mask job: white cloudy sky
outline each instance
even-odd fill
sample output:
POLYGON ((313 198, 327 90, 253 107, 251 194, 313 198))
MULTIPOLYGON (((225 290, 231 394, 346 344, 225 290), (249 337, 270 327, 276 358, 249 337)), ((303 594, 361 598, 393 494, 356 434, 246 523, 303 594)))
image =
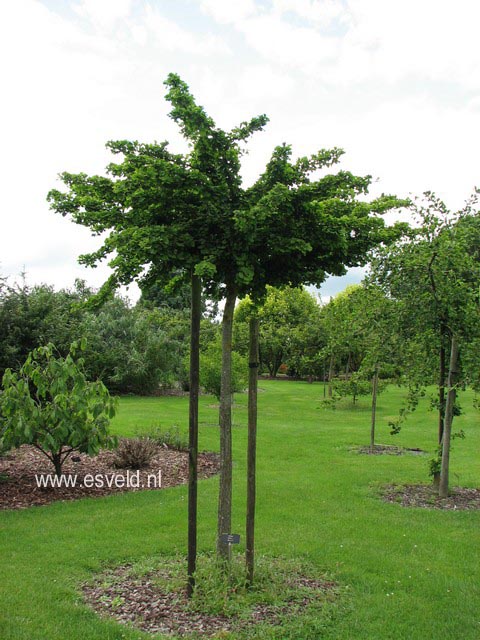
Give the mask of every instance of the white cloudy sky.
MULTIPOLYGON (((49 211, 46 199, 47 190, 58 185, 56 175, 61 171, 100 173, 109 160, 103 144, 109 139, 170 140, 173 148, 183 149, 174 124, 168 119, 163 82, 170 70, 179 73, 220 126, 229 128, 254 115, 265 112, 271 120, 265 132, 256 134, 244 163, 244 180, 251 183, 277 144, 288 141, 299 155, 337 145, 347 150, 341 167, 378 178, 371 193, 390 192, 402 196, 430 189, 442 196, 451 208, 459 207, 480 179, 480 47, 478 43, 480 4, 475 0, 203 0, 14 0, 0 2, 1 103, 1 203, 0 274, 13 277, 25 268, 30 283, 47 282, 58 287, 71 285, 78 276, 97 286, 105 279, 106 269, 86 270, 76 265, 76 257, 99 244, 87 231, 49 211)), ((327 295, 340 285, 336 281, 322 291, 327 295)))

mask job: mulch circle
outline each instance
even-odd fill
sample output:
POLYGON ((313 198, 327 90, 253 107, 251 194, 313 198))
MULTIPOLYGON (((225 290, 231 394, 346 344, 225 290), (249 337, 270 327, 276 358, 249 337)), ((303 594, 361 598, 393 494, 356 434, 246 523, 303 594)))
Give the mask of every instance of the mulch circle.
MULTIPOLYGON (((105 450, 93 457, 83 454, 74 455, 65 462, 63 468, 63 475, 77 477, 76 486, 44 487, 37 486, 36 476, 54 474, 53 466, 41 452, 31 446, 24 445, 0 458, 0 510, 11 509, 21 509, 37 505, 43 505, 60 500, 74 500, 86 497, 97 497, 129 491, 150 490, 158 488, 151 477, 159 478, 157 473, 161 472, 161 488, 165 488, 188 483, 188 452, 174 450, 160 445, 147 468, 138 471, 139 486, 122 487, 116 486, 114 478, 127 478, 127 469, 117 469, 113 463, 116 452, 105 450), (84 480, 86 475, 95 476, 99 474, 104 478, 104 486, 84 486, 84 480), (107 486, 105 478, 109 478, 113 486, 107 486), (151 479, 148 486, 149 475, 151 479)), ((216 474, 219 468, 219 455, 208 452, 198 454, 198 470, 199 478, 206 478, 216 474)), ((130 477, 138 472, 129 470, 130 477)), ((136 480, 131 484, 137 484, 136 480)))
POLYGON ((382 491, 382 498, 387 502, 396 503, 406 507, 415 507, 444 510, 476 510, 480 509, 480 489, 476 488, 469 488, 455 487, 450 490, 450 495, 446 498, 440 498, 432 485, 387 485, 382 491))
POLYGON ((372 450, 370 446, 355 447, 353 450, 360 454, 371 455, 403 455, 407 454, 414 455, 422 455, 426 453, 426 452, 418 448, 405 448, 394 445, 388 445, 376 444, 372 450))
POLYGON ((262 622, 274 626, 281 625, 285 616, 298 615, 303 609, 329 592, 334 592, 335 583, 303 576, 292 576, 292 581, 288 586, 300 589, 302 595, 297 598, 292 598, 276 605, 258 602, 243 616, 236 615, 212 614, 192 607, 183 588, 165 589, 160 583, 172 579, 168 567, 138 575, 134 572, 130 563, 105 572, 97 577, 94 582, 82 585, 84 601, 100 615, 112 617, 121 623, 131 625, 148 633, 160 633, 177 637, 236 638, 235 632, 247 631, 262 622))

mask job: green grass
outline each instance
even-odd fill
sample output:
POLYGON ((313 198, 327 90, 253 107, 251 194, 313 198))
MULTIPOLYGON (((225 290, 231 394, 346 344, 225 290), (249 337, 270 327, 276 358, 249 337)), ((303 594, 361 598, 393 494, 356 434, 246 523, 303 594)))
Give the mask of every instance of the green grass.
MULTIPOLYGON (((378 486, 387 483, 427 482, 428 456, 359 456, 349 448, 369 443, 369 404, 363 399, 355 409, 345 404, 333 411, 319 408, 323 392, 321 384, 261 381, 259 399, 257 553, 307 561, 335 578, 343 590, 322 637, 330 639, 407 640, 434 638, 472 640, 480 638, 480 513, 407 509, 377 499, 378 486)), ((5 640, 109 640, 143 638, 148 636, 98 617, 81 603, 77 587, 105 565, 186 551, 186 487, 172 489, 53 504, 17 512, 0 512, 0 639, 5 640)), ((128 398, 122 398, 113 431, 121 435, 132 435, 155 424, 167 428, 175 423, 186 434, 188 413, 187 398, 128 398)), ((403 397, 402 390, 393 387, 379 397, 378 442, 421 448, 432 454, 435 447, 436 419, 424 399, 395 439, 388 435, 387 420, 395 416, 403 397)), ((451 464, 452 484, 479 486, 480 433, 478 415, 471 407, 471 397, 468 393, 462 402, 466 413, 454 422, 466 432, 467 440, 455 441, 451 464)), ((234 499, 233 530, 243 535, 245 502, 246 395, 236 396, 234 440, 234 499)), ((199 490, 199 547, 204 553, 214 549, 218 479, 202 481, 199 490)), ((200 449, 218 450, 215 402, 211 397, 201 397, 200 449)))

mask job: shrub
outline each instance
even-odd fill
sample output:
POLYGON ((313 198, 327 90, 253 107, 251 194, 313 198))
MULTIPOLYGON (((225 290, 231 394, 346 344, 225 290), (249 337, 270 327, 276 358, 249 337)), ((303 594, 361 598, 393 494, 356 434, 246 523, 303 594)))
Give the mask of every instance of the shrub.
POLYGON ((141 469, 149 466, 151 461, 157 450, 157 443, 148 437, 140 437, 136 438, 126 438, 121 440, 115 453, 114 466, 118 468, 141 469))
POLYGON ((82 359, 73 360, 79 345, 73 342, 66 358, 54 356, 55 348, 51 343, 46 346, 35 349, 30 353, 18 373, 7 369, 3 377, 3 392, 0 396, 0 418, 2 447, 6 449, 24 444, 32 445, 41 451, 53 464, 57 475, 61 475, 63 462, 75 451, 95 455, 101 447, 112 447, 116 445, 116 438, 109 435, 108 428, 110 420, 115 414, 115 402, 102 382, 88 382, 81 368, 83 364, 82 359))
MULTIPOLYGON (((212 394, 218 399, 220 398, 221 379, 221 344, 216 342, 210 345, 205 352, 200 354, 200 384, 206 392, 212 394)), ((234 393, 243 391, 247 385, 248 377, 248 370, 246 358, 234 351, 232 354, 232 392, 234 393)))

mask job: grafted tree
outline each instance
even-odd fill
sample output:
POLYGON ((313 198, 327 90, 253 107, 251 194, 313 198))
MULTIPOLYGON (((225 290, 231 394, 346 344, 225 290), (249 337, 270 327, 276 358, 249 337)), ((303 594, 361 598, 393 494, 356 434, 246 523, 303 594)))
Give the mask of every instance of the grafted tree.
MULTIPOLYGON (((291 161, 291 148, 285 145, 276 148, 266 170, 252 188, 245 190, 241 187, 240 162, 243 142, 266 124, 267 118, 260 115, 228 132, 221 130, 195 101, 186 84, 174 73, 166 81, 172 117, 192 147, 186 156, 170 154, 166 143, 149 145, 126 141, 107 143, 112 153, 124 155, 121 163, 108 165, 108 177, 66 174, 61 176, 68 189, 67 193, 51 191, 49 198, 55 210, 98 233, 108 234, 99 250, 80 259, 91 267, 113 253, 110 264, 114 272, 100 291, 100 299, 119 285, 139 279, 146 284, 162 280, 178 270, 192 278, 193 290, 199 292, 194 279, 201 277, 205 293, 225 300, 222 328, 222 378, 220 404, 220 446, 221 460, 218 519, 218 550, 221 557, 227 558, 227 545, 222 543, 221 534, 231 532, 232 472, 231 409, 231 355, 233 312, 237 295, 250 293, 254 301, 262 296, 266 285, 320 284, 326 273, 342 274, 348 266, 361 263, 369 249, 390 236, 379 214, 399 204, 393 197, 384 196, 370 203, 357 199, 367 192, 371 177, 357 177, 344 171, 312 181, 311 174, 336 163, 343 152, 338 149, 324 150, 308 158, 291 161)), ((191 501, 190 558, 194 558, 196 487, 196 391, 197 377, 193 375, 191 381, 191 501)), ((189 591, 193 590, 193 563, 189 563, 189 591)), ((192 307, 192 332, 198 332, 195 315, 192 307)), ((192 295, 192 306, 200 302, 192 295)), ((192 371, 197 365, 192 358, 192 371)))
MULTIPOLYGON (((119 286, 137 280, 146 287, 153 283, 165 285, 173 273, 177 279, 190 278, 192 289, 190 384, 189 505, 189 594, 193 592, 196 551, 196 510, 198 415, 198 352, 200 320, 201 284, 209 294, 219 296, 224 289, 227 299, 224 339, 228 345, 230 325, 228 317, 233 311, 235 296, 235 279, 230 277, 228 250, 233 241, 232 219, 234 210, 239 206, 241 193, 239 171, 240 144, 266 123, 266 116, 255 118, 227 133, 217 128, 204 109, 196 104, 185 83, 175 74, 170 74, 166 82, 168 99, 172 106, 170 116, 179 124, 183 134, 191 144, 191 151, 185 155, 171 153, 166 142, 149 144, 127 141, 108 142, 106 148, 123 159, 107 166, 107 176, 64 173, 60 176, 67 188, 66 192, 51 190, 48 198, 54 210, 91 229, 94 234, 107 234, 98 251, 80 257, 80 262, 93 267, 106 257, 114 255, 109 264, 113 272, 100 290, 96 300, 102 301, 119 286)), ((230 430, 221 428, 223 479, 231 466, 231 442, 225 442, 225 435, 230 430)), ((231 421, 228 411, 230 393, 226 374, 220 421, 231 421)), ((228 375, 230 350, 226 347, 224 369, 228 375)))

